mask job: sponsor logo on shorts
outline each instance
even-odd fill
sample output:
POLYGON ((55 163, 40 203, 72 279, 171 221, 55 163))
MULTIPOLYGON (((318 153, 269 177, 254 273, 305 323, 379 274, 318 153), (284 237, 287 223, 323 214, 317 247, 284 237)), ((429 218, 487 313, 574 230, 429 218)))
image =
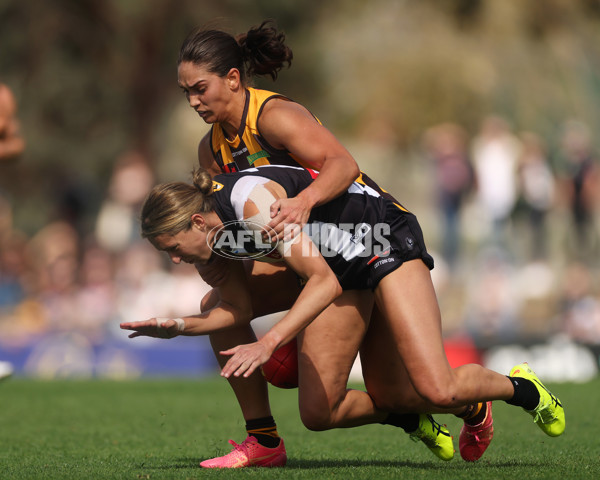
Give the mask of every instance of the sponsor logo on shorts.
POLYGON ((414 246, 414 239, 410 237, 406 237, 405 239, 406 245, 409 250, 412 250, 414 246))
POLYGON ((376 269, 382 265, 395 262, 395 259, 392 257, 387 257, 389 258, 384 258, 378 261, 373 265, 373 269, 376 269))

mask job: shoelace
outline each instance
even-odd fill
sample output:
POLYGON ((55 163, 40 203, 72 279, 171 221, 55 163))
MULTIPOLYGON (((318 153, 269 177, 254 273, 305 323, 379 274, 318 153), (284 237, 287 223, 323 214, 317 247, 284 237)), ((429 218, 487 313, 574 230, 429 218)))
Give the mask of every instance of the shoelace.
POLYGON ((474 431, 469 430, 469 429, 465 430, 466 435, 473 437, 478 444, 482 439, 487 439, 490 435, 490 428, 486 427, 487 428, 480 428, 474 431), (485 436, 480 436, 481 432, 485 432, 485 436))
POLYGON ((555 414, 554 410, 552 409, 552 405, 553 404, 549 403, 535 410, 536 415, 534 417, 534 423, 540 421, 541 423, 546 424, 551 423, 558 418, 555 414))
POLYGON ((236 451, 239 451, 243 453, 247 456, 248 456, 248 449, 247 440, 245 440, 240 444, 237 443, 233 440, 229 440, 229 443, 233 446, 236 451))
POLYGON ((551 423, 558 418, 556 415, 553 407, 562 407, 560 402, 557 397, 556 397, 543 386, 540 382, 536 381, 537 384, 548 394, 550 398, 550 402, 543 405, 535 409, 534 423, 539 421, 544 424, 551 423))
POLYGON ((420 440, 424 443, 429 447, 435 447, 439 445, 437 438, 440 434, 447 435, 446 432, 442 432, 442 426, 435 421, 432 416, 428 415, 425 417, 430 421, 433 434, 434 432, 435 438, 433 439, 428 437, 426 432, 419 428, 414 432, 409 435, 411 439, 416 442, 420 440))

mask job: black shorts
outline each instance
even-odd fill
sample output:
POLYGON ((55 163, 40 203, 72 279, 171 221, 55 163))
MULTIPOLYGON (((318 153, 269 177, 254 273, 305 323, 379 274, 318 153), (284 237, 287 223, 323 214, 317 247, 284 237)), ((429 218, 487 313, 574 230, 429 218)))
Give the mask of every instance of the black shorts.
POLYGON ((390 245, 390 250, 388 254, 383 253, 366 261, 367 277, 367 287, 374 290, 383 278, 401 266, 404 262, 417 259, 421 259, 431 271, 434 267, 433 257, 427 252, 422 231, 415 214, 403 211, 391 202, 388 202, 385 221, 390 227, 389 233, 386 237, 390 245))

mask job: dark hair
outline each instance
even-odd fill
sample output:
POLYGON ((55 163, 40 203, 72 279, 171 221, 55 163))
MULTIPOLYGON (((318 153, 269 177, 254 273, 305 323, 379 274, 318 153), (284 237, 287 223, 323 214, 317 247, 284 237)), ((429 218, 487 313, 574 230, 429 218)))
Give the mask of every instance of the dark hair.
POLYGON ((159 235, 165 234, 174 235, 191 227, 191 216, 196 213, 206 213, 214 210, 213 184, 210 174, 205 169, 199 168, 193 172, 193 185, 182 182, 173 182, 155 186, 147 197, 142 208, 141 217, 141 234, 143 238, 152 239, 159 235))
POLYGON ((195 28, 184 41, 181 47, 178 60, 178 65, 185 62, 206 66, 209 71, 223 78, 233 68, 239 69, 242 84, 247 83, 247 79, 255 75, 263 76, 270 75, 274 81, 277 77, 278 73, 285 65, 290 66, 293 58, 292 50, 285 43, 285 35, 282 31, 278 31, 272 20, 264 20, 259 27, 252 27, 248 32, 235 37, 221 30, 195 28))

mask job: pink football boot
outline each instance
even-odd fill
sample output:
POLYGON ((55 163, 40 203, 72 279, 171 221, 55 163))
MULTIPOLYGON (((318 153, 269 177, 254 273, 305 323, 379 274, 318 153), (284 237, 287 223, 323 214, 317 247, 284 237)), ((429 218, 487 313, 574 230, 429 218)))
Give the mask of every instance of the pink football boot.
POLYGON ((485 419, 478 425, 472 426, 465 423, 461 430, 459 438, 459 448, 461 456, 465 461, 475 461, 479 459, 488 447, 493 437, 492 401, 486 403, 487 410, 485 419))
POLYGON ((287 461, 287 457, 283 439, 280 440, 280 445, 274 448, 270 448, 260 445, 254 436, 248 436, 240 445, 232 440, 228 441, 234 448, 231 452, 226 455, 206 460, 200 463, 200 466, 204 468, 232 468, 255 467, 277 467, 284 466, 287 461))

